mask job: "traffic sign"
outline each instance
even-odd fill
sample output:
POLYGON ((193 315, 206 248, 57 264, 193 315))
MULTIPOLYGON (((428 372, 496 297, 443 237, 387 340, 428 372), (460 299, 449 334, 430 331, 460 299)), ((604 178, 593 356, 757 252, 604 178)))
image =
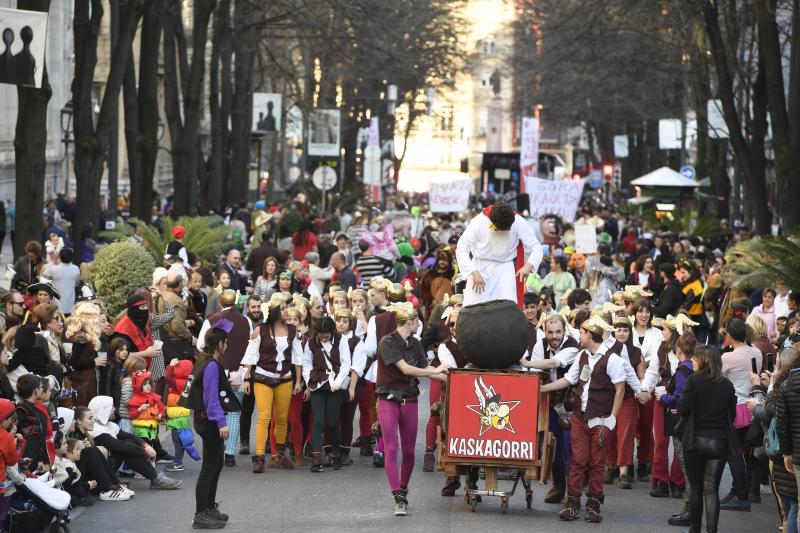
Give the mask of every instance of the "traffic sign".
POLYGON ((312 173, 312 179, 314 186, 323 191, 327 191, 333 188, 337 181, 337 174, 330 166, 320 166, 312 173))
POLYGON ((684 165, 680 170, 679 172, 685 177, 689 179, 694 179, 696 175, 696 172, 694 167, 690 165, 684 165))

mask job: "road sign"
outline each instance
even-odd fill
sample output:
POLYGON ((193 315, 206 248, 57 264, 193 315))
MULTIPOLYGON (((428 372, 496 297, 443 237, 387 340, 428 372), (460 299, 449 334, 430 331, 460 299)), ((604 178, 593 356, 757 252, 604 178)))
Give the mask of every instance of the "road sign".
POLYGON ((591 171, 589 175, 590 181, 590 187, 593 189, 598 189, 603 187, 603 177, 602 172, 599 168, 591 171))
POLYGON ((696 172, 694 167, 690 165, 684 165, 680 170, 679 172, 685 177, 689 179, 694 179, 696 175, 696 172))
POLYGON ((314 186, 323 191, 327 191, 333 188, 337 181, 337 174, 330 166, 320 166, 312 173, 312 179, 314 186))

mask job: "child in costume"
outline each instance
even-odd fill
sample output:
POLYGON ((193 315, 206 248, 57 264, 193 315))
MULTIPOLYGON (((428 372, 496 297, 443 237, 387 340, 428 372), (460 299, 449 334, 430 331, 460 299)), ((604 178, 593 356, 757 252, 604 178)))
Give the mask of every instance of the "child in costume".
POLYGON ((175 472, 184 470, 183 461, 183 454, 184 450, 193 460, 200 460, 200 455, 194 444, 194 438, 189 419, 190 410, 178 405, 180 396, 193 369, 193 363, 188 360, 179 360, 175 357, 166 369, 165 378, 169 386, 169 391, 166 410, 168 418, 167 426, 171 431, 174 448, 174 464, 166 469, 166 471, 175 472))
POLYGON ((153 383, 150 372, 143 370, 134 373, 131 377, 133 388, 133 394, 128 403, 129 416, 133 427, 133 433, 155 448, 158 440, 158 427, 159 421, 163 420, 166 414, 164 406, 160 396, 152 391, 153 383))
POLYGON ((6 474, 7 469, 15 468, 19 458, 15 437, 10 433, 9 429, 16 424, 17 420, 14 404, 8 400, 4 399, 0 399, 0 513, 0 525, 4 521, 8 511, 11 497, 9 489, 13 484, 12 480, 7 481, 6 474))

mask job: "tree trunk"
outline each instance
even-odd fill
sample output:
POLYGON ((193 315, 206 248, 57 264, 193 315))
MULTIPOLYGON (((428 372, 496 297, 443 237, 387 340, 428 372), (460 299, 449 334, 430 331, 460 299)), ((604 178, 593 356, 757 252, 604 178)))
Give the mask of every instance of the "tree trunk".
MULTIPOLYGON (((763 169, 759 169, 760 163, 766 164, 763 154, 763 139, 760 148, 761 156, 752 152, 752 146, 745 139, 734 95, 733 75, 729 60, 732 55, 729 47, 725 42, 719 22, 719 15, 716 2, 706 0, 703 5, 704 22, 709 45, 717 76, 717 87, 730 140, 738 166, 748 184, 748 195, 754 206, 757 214, 755 231, 760 234, 767 234, 770 229, 770 223, 766 198, 763 169), (764 191, 762 196, 760 190, 764 191)), ((760 90, 753 86, 754 109, 756 107, 755 100, 760 90)))
POLYGON ((97 60, 97 43, 103 11, 101 0, 75 0, 74 21, 75 75, 72 88, 73 98, 75 142, 75 170, 77 190, 76 212, 73 229, 73 242, 79 261, 81 256, 83 238, 94 233, 96 229, 97 215, 100 205, 100 184, 111 141, 110 130, 114 123, 113 114, 117 108, 120 90, 130 55, 133 38, 145 4, 151 3, 144 0, 129 0, 120 5, 119 37, 111 55, 110 68, 95 129, 93 115, 94 111, 92 102, 95 68, 97 60))
POLYGON ((193 12, 191 67, 188 66, 188 55, 180 12, 181 6, 173 3, 171 13, 166 17, 165 38, 165 107, 173 143, 172 150, 175 195, 173 209, 175 216, 196 214, 198 186, 198 145, 201 111, 200 107, 205 71, 205 53, 209 22, 217 0, 195 0, 193 12), (181 101, 178 95, 178 71, 175 64, 176 56, 180 66, 180 76, 183 116, 181 121, 180 105, 181 101))
MULTIPOLYGON (((18 110, 14 143, 16 175, 15 183, 17 200, 15 217, 16 229, 14 256, 23 255, 25 244, 30 240, 42 242, 42 211, 44 200, 44 188, 46 167, 47 129, 47 107, 52 94, 47 72, 46 65, 42 65, 43 70, 41 88, 17 86, 18 100, 18 110)), ((18 0, 18 8, 31 11, 48 12, 51 0, 18 0)))
MULTIPOLYGON (((160 47, 164 7, 162 3, 158 2, 150 5, 144 13, 142 23, 140 37, 139 70, 138 90, 135 95, 138 127, 137 156, 140 175, 138 180, 131 179, 131 214, 143 220, 149 220, 153 199, 153 183, 158 152, 158 125, 159 121, 158 108, 158 76, 160 47)), ((129 145, 128 154, 130 167, 131 150, 129 145)), ((126 106, 126 123, 128 119, 126 106)))
POLYGON ((245 0, 236 0, 234 4, 233 27, 235 36, 234 45, 235 68, 234 75, 234 89, 231 110, 231 149, 230 180, 229 190, 231 203, 247 201, 249 190, 250 162, 250 138, 252 119, 253 74, 259 34, 258 27, 251 22, 257 18, 260 11, 257 5, 245 0))
POLYGON ((123 82, 124 131, 127 151, 129 180, 131 185, 132 215, 144 220, 148 220, 149 212, 144 212, 146 201, 147 189, 152 188, 152 181, 146 186, 142 165, 142 137, 140 133, 140 129, 135 64, 132 51, 126 66, 123 82), (136 211, 132 210, 135 205, 136 211))
POLYGON ((214 30, 212 36, 212 47, 209 74, 209 104, 211 128, 211 150, 208 173, 205 180, 201 181, 201 191, 200 198, 203 199, 204 213, 212 209, 220 213, 223 206, 223 176, 227 175, 227 164, 229 149, 229 141, 228 120, 230 112, 230 77, 223 74, 229 70, 231 58, 230 21, 231 0, 220 0, 214 16, 214 30))
MULTIPOLYGON (((800 202, 800 155, 794 151, 798 148, 792 142, 792 126, 787 108, 785 86, 783 77, 784 59, 776 17, 776 0, 756 0, 754 5, 758 29, 759 56, 763 61, 767 79, 771 80, 767 85, 767 93, 775 153, 775 169, 778 186, 778 197, 785 230, 791 231, 800 224, 800 211, 797 207, 800 202)), ((794 13, 795 29, 793 38, 800 43, 800 26, 797 22, 799 15, 794 13)), ((800 118, 795 117, 795 128, 800 127, 800 118)), ((800 58, 794 57, 792 59, 800 64, 800 58)), ((796 8, 800 8, 800 2, 796 2, 796 8)), ((800 54, 799 48, 794 52, 800 54)), ((800 85, 794 89, 800 90, 800 85)))

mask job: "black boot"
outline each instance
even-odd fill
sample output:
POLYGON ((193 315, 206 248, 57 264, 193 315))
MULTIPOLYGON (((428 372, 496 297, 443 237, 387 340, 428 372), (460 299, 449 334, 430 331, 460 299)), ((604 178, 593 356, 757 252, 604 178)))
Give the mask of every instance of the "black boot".
POLYGON ((342 459, 340 454, 340 450, 338 446, 333 446, 331 453, 332 457, 331 460, 333 470, 341 470, 342 466, 342 459))
POLYGON ((351 447, 340 447, 340 454, 341 462, 342 466, 349 466, 353 464, 353 460, 350 457, 351 447))
POLYGON ((670 488, 668 483, 663 481, 657 481, 655 488, 650 491, 650 497, 662 498, 670 496, 670 488))
POLYGON ((561 503, 564 499, 566 488, 566 472, 565 465, 556 463, 552 468, 552 486, 544 498, 544 503, 561 503))
POLYGON ((639 464, 637 470, 637 478, 639 482, 650 482, 650 474, 649 476, 650 469, 649 464, 639 464))
POLYGON ((614 484, 619 477, 619 467, 612 467, 608 466, 606 470, 604 477, 604 484, 609 485, 614 484))
POLYGON ((685 501, 682 511, 678 513, 671 516, 668 520, 668 524, 672 526, 690 526, 689 503, 685 501))
POLYGON ((313 454, 312 465, 310 469, 312 473, 316 473, 323 472, 324 468, 322 462, 322 453, 319 451, 314 451, 313 454))

